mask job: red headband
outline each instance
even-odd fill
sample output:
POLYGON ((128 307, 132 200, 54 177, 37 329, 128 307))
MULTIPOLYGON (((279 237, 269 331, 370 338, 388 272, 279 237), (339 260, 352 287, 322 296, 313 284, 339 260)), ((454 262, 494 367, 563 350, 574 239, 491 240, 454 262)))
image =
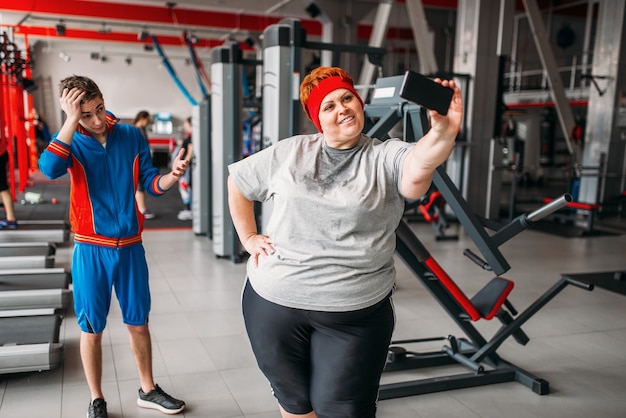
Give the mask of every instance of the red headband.
POLYGON ((355 90, 352 84, 339 76, 331 76, 320 81, 318 85, 310 92, 309 98, 307 104, 308 115, 311 120, 319 131, 323 133, 319 120, 319 112, 322 101, 326 96, 329 93, 337 89, 343 88, 348 90, 354 94, 354 95, 359 101, 363 108, 363 102, 362 100, 355 90))

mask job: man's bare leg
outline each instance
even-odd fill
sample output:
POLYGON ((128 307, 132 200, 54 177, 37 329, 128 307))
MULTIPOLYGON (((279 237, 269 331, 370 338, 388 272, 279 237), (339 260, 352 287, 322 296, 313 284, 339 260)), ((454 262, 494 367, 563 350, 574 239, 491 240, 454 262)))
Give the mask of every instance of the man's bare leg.
POLYGON ((154 383, 152 365, 152 355, 151 338, 148 325, 137 326, 127 325, 129 332, 131 350, 134 356, 142 389, 145 394, 151 391, 155 388, 154 383))
POLYGON ((91 400, 99 398, 104 399, 101 383, 102 375, 102 348, 101 344, 102 338, 102 333, 94 334, 93 333, 81 332, 80 343, 80 348, 81 358, 85 375, 91 394, 91 400))

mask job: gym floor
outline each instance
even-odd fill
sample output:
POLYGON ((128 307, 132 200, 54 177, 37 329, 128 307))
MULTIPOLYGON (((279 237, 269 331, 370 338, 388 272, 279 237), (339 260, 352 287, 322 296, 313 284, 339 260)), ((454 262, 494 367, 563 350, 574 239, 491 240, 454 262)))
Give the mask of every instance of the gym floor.
MULTIPOLYGON (((207 237, 195 235, 191 229, 150 229, 143 234, 151 275, 153 310, 150 320, 152 333, 156 382, 169 392, 185 400, 188 408, 179 416, 211 418, 223 417, 276 418, 280 416, 267 384, 257 368, 246 337, 239 304, 246 266, 213 256, 212 242, 207 237)), ((522 327, 531 338, 525 347, 510 339, 497 351, 503 358, 550 382, 551 394, 540 396, 518 382, 514 382, 380 401, 378 418, 451 417, 626 417, 624 390, 626 383, 626 296, 597 288, 591 292, 569 286, 522 327)), ((607 235, 579 238, 566 238, 528 229, 500 247, 512 268, 504 275, 516 282, 510 301, 521 312, 557 281, 562 273, 574 273, 625 270, 626 235, 607 235)), ((49 371, 0 376, 0 418, 77 417, 85 415, 90 397, 79 358, 79 331, 71 310, 65 316, 61 331, 65 349, 63 367, 49 371)), ((125 329, 121 322, 118 306, 113 303, 104 340, 104 388, 111 417, 157 417, 160 413, 139 408, 135 404, 139 385, 125 329)), ((394 297, 397 322, 394 339, 407 339, 459 335, 460 331, 439 305, 398 259, 398 289, 394 297)), ((468 295, 472 295, 491 278, 491 274, 480 269, 461 254, 465 248, 474 249, 473 244, 461 229, 459 241, 436 241, 434 231, 427 223, 412 223, 412 227, 441 265, 468 295)), ((467 373, 466 369, 454 367, 384 374, 383 383, 407 379, 417 379, 448 373, 467 373)), ((57 252, 57 266, 69 267, 71 247, 60 247, 57 252)), ((478 322, 477 328, 489 338, 500 323, 495 320, 478 322)), ((406 349, 418 351, 437 349, 444 343, 439 341, 406 349)))

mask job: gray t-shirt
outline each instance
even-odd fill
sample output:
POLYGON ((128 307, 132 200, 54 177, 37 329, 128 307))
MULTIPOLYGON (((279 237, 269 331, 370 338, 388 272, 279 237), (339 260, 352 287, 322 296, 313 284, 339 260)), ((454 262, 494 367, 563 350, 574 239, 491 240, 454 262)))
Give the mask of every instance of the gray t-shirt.
POLYGON ((347 311, 365 308, 378 302, 392 291, 395 281, 393 256, 395 249, 395 231, 404 213, 404 200, 399 190, 402 163, 412 144, 397 140, 381 141, 362 135, 356 147, 344 150, 328 148, 321 133, 291 137, 229 166, 230 176, 247 199, 258 201, 273 200, 273 208, 266 232, 273 240, 275 253, 266 257, 260 256, 257 269, 249 262, 247 267, 250 283, 258 294, 272 302, 292 308, 323 311, 347 311))

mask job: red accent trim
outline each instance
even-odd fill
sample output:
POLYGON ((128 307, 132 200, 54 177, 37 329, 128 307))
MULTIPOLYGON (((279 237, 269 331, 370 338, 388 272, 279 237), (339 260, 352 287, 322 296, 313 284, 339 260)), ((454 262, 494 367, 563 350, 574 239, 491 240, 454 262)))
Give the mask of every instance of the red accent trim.
POLYGON ((159 186, 159 181, 162 176, 163 178, 163 175, 156 176, 152 183, 152 188, 154 192, 158 195, 161 195, 165 193, 166 191, 161 190, 159 186))
POLYGON ((170 138, 149 138, 148 143, 149 141, 149 145, 154 146, 164 146, 169 147, 169 145, 172 139, 170 138))
POLYGON ((85 243, 90 244, 109 247, 114 248, 118 248, 125 247, 136 244, 142 241, 141 233, 133 237, 123 238, 112 238, 99 235, 92 235, 94 236, 79 234, 75 233, 74 238, 75 242, 85 243))
POLYGON ((437 278, 445 287, 470 317, 472 321, 476 321, 481 318, 481 316, 474 306, 471 301, 448 275, 437 263, 432 257, 428 257, 424 262, 437 278))
POLYGON ((435 203, 437 199, 443 197, 439 191, 434 191, 429 197, 428 202, 419 206, 420 211, 427 222, 431 222, 436 221, 439 219, 437 212, 436 212, 431 216, 430 212, 429 212, 431 208, 435 203))
MULTIPOLYGON (((283 17, 203 10, 176 7, 171 10, 167 7, 121 3, 114 3, 102 1, 68 0, 48 0, 44 1, 30 0, 0 0, 0 9, 20 11, 27 13, 43 13, 64 16, 68 18, 75 16, 103 20, 112 19, 138 22, 138 24, 147 22, 185 26, 214 27, 214 28, 231 29, 235 28, 261 32, 268 26, 279 22, 283 17)), ((308 34, 315 35, 321 35, 321 22, 310 19, 302 19, 301 24, 308 34)))
MULTIPOLYGON (((516 103, 506 104, 506 107, 510 109, 538 108, 553 107, 555 106, 554 102, 550 101, 545 101, 543 102, 532 102, 516 103)), ((571 106, 588 106, 588 99, 582 99, 580 100, 571 100, 567 103, 571 106)))
MULTIPOLYGON (((592 211, 599 210, 601 206, 600 204, 594 204, 579 202, 569 202, 566 206, 570 208, 584 210, 592 211)), ((554 199, 545 197, 547 198, 543 198, 543 202, 545 203, 549 203, 553 201, 554 199)))
POLYGON ((436 220, 436 215, 435 217, 431 217, 430 213, 428 211, 427 207, 424 205, 419 205, 418 207, 420 211, 426 222, 432 223, 432 222, 436 220))
POLYGON ((49 151, 63 159, 68 159, 70 151, 68 147, 63 145, 59 142, 55 141, 53 141, 48 145, 47 150, 49 151))
MULTIPOLYGON (((220 28, 226 30, 237 29, 261 32, 268 26, 279 22, 284 17, 242 13, 202 10, 177 7, 173 8, 140 4, 115 3, 103 1, 69 0, 0 0, 0 10, 58 15, 59 19, 72 17, 89 18, 99 20, 116 20, 136 22, 138 26, 147 23, 220 28)), ((69 24, 65 37, 105 41, 150 43, 145 41, 138 41, 136 35, 119 33, 103 34, 93 31, 73 30, 69 24)), ((313 19, 299 19, 308 36, 322 36, 322 23, 313 19)), ((457 10, 458 0, 423 0, 424 7, 457 10)), ((411 28, 398 28, 390 27, 387 32, 387 39, 413 39, 411 28)), ((20 33, 42 36, 57 37, 55 28, 36 28, 32 33, 30 27, 21 27, 20 33)), ((369 39, 373 29, 373 25, 359 25, 357 31, 358 39, 369 39)), ((160 34, 159 38, 161 45, 185 45, 182 41, 174 36, 164 40, 160 34), (173 40, 177 42, 168 43, 173 40)), ((216 39, 207 41, 207 46, 201 42, 198 47, 213 47, 223 44, 223 40, 216 39)), ((404 0, 398 0, 404 4, 404 0)))
MULTIPOLYGON (((92 40, 106 42, 119 42, 136 43, 152 45, 151 40, 139 41, 136 34, 132 33, 114 32, 107 34, 103 34, 95 31, 75 29, 67 28, 65 36, 58 36, 53 28, 48 27, 30 26, 20 26, 15 28, 15 35, 29 35, 35 37, 41 37, 62 38, 86 40, 92 40)), ((172 46, 183 46, 185 41, 181 37, 175 36, 159 35, 159 43, 163 45, 172 46)), ((225 40, 200 39, 196 47, 211 48, 225 44, 225 40)), ((246 51, 252 49, 243 42, 239 46, 246 51)))
POLYGON ((71 180, 70 195, 70 209, 69 218, 72 229, 75 233, 80 231, 81 234, 95 235, 95 229, 94 214, 93 206, 86 178, 86 172, 83 165, 76 157, 72 156, 72 166, 69 170, 71 180))

